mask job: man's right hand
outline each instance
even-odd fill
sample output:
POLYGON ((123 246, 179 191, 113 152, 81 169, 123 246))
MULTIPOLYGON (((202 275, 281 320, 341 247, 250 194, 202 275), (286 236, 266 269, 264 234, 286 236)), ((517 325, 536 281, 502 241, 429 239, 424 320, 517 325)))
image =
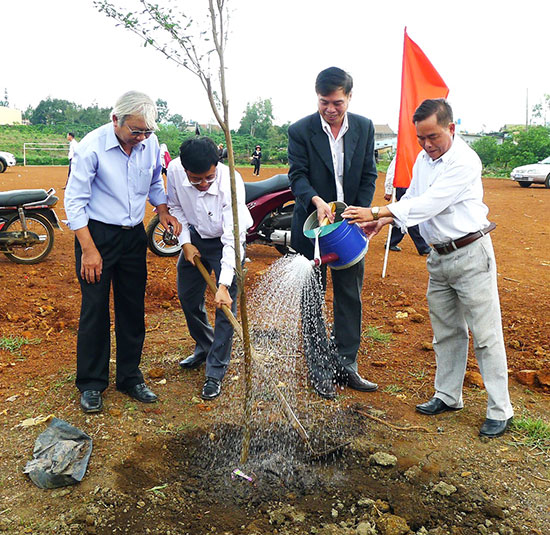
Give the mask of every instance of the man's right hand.
POLYGON ((320 226, 324 222, 325 218, 328 218, 329 222, 333 223, 335 218, 335 214, 333 213, 329 204, 325 202, 322 198, 318 196, 314 196, 312 199, 312 203, 314 204, 317 209, 317 217, 320 226))
POLYGON ((99 282, 102 272, 102 258, 97 248, 93 247, 82 251, 81 262, 81 270, 80 272, 82 279, 91 284, 99 282))
POLYGON ((195 263, 194 258, 196 256, 200 257, 201 256, 199 251, 194 245, 190 243, 187 243, 182 246, 182 248, 185 260, 189 262, 195 267, 195 263))

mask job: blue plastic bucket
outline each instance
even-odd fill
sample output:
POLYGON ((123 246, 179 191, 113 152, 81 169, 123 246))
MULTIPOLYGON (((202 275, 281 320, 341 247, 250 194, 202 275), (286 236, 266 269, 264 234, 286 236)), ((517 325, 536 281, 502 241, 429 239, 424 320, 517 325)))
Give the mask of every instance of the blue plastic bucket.
MULTIPOLYGON (((322 229, 319 235, 319 245, 321 256, 331 253, 338 254, 338 260, 327 264, 333 269, 344 269, 352 266, 361 260, 365 255, 368 249, 368 240, 365 234, 357 224, 349 224, 346 220, 342 219, 341 214, 347 206, 344 202, 335 201, 336 206, 335 219, 334 223, 321 227, 322 229)), ((306 219, 303 228, 303 233, 307 237, 315 244, 316 229, 320 228, 316 210, 306 219)))

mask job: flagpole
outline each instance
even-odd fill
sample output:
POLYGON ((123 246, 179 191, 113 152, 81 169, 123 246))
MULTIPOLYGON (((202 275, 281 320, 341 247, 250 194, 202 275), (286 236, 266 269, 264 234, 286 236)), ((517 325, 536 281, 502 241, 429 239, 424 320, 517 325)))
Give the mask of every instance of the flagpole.
MULTIPOLYGON (((390 224, 389 226, 388 224, 388 234, 386 242, 384 260, 382 273, 381 278, 385 278, 388 260, 391 235, 393 227, 394 226, 390 224)), ((396 196, 396 191, 394 186, 392 193, 392 203, 395 202, 396 196)))

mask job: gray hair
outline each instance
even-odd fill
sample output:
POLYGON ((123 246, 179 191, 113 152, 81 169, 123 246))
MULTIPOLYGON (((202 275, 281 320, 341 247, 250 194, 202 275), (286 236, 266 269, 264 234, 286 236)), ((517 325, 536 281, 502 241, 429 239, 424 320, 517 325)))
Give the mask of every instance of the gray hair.
POLYGON ((156 130, 157 126, 156 122, 157 116, 157 109, 156 105, 149 96, 141 92, 135 91, 128 91, 118 99, 110 116, 116 116, 122 126, 130 115, 143 117, 147 128, 151 130, 156 130))

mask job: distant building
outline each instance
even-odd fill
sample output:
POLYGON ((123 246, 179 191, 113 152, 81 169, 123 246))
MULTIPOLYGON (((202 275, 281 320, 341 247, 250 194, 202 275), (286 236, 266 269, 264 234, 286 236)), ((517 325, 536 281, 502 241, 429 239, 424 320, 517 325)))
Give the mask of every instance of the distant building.
POLYGON ((16 109, 0 106, 0 125, 5 125, 22 124, 22 115, 21 111, 16 109))
POLYGON ((375 140, 379 140, 384 139, 396 137, 397 135, 387 124, 381 125, 376 124, 374 125, 375 131, 375 140))

